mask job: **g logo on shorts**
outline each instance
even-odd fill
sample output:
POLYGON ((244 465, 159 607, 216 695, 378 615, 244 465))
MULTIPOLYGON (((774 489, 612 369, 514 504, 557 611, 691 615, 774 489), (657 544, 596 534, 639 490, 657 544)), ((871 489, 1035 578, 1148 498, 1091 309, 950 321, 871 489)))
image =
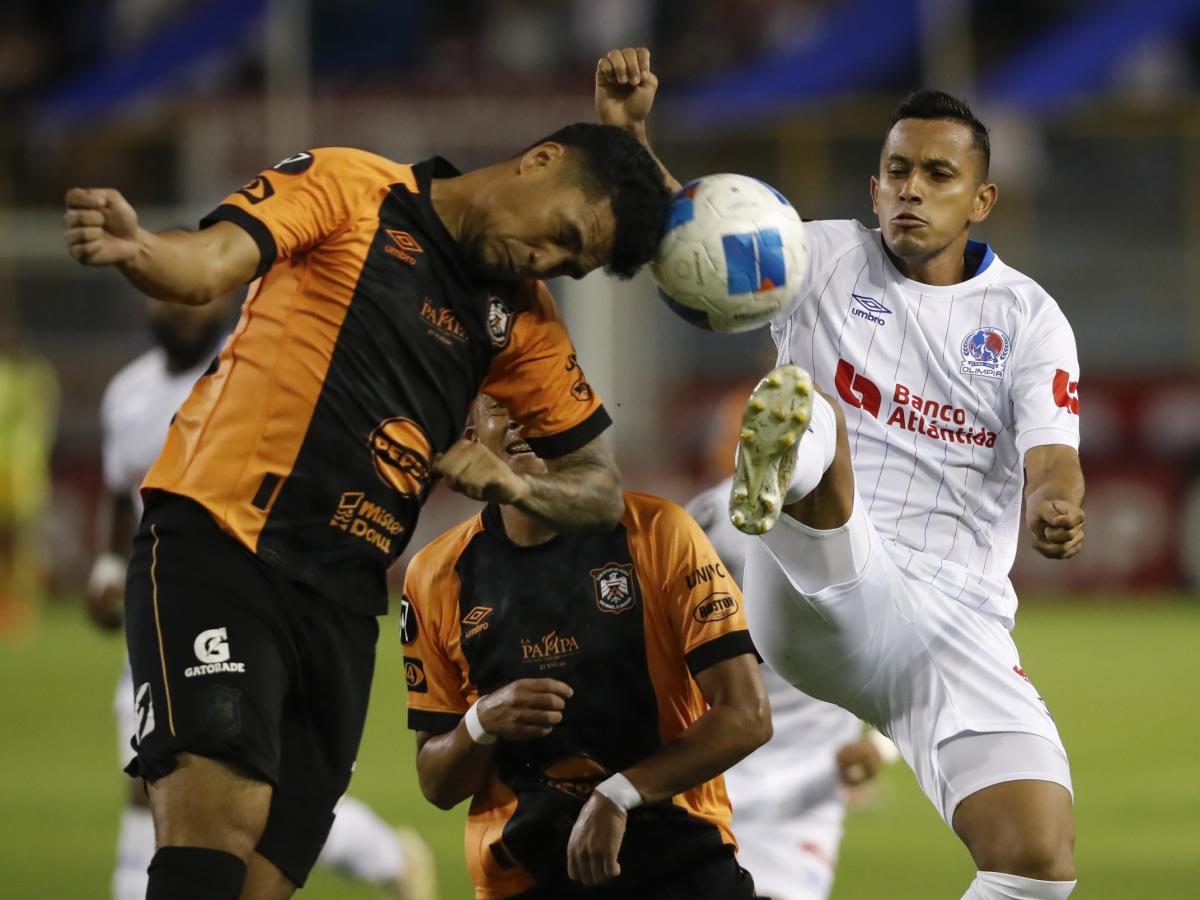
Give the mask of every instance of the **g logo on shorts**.
POLYGON ((231 659, 226 627, 204 630, 196 637, 193 647, 197 659, 203 663, 216 663, 225 662, 231 659))

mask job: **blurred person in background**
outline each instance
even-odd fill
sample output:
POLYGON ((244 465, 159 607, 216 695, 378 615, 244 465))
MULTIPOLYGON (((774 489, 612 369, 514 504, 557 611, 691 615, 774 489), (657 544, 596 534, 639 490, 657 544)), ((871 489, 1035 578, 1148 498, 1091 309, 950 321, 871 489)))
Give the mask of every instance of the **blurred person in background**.
POLYGON ((52 366, 32 350, 17 321, 12 301, 0 302, 0 636, 18 638, 29 632, 45 593, 46 559, 44 524, 50 497, 50 461, 58 402, 58 380, 52 366))
MULTIPOLYGON (((86 590, 87 610, 93 622, 104 631, 120 628, 129 554, 142 510, 139 487, 162 447, 172 417, 213 362, 228 332, 237 303, 232 293, 201 307, 145 301, 144 315, 156 345, 117 373, 105 390, 101 406, 103 489, 100 505, 99 549, 86 590)), ((382 886, 403 900, 434 900, 432 855, 422 839, 408 828, 393 829, 364 803, 346 795, 338 805, 333 826, 316 865, 343 871, 357 879, 382 886)), ((149 866, 155 851, 154 827, 143 779, 128 780, 127 804, 121 815, 112 890, 113 900, 140 900, 146 896, 149 866)), ((130 668, 125 662, 112 703, 117 726, 119 765, 125 766, 133 754, 131 741, 139 725, 130 668)))
MULTIPOLYGON (((848 799, 859 798, 884 766, 898 758, 896 747, 884 736, 842 708, 811 697, 793 687, 764 663, 760 668, 770 703, 773 731, 770 741, 725 772, 725 782, 733 811, 733 832, 738 841, 738 860, 753 875, 758 893, 773 900, 826 900, 832 889, 848 799)), ((732 526, 727 512, 732 476, 694 497, 685 508, 705 532, 724 568, 695 574, 699 582, 726 574, 742 586, 748 537, 732 526)), ((737 431, 730 442, 724 441, 726 466, 733 459, 737 431)), ((744 408, 746 391, 741 391, 738 406, 744 408)))
POLYGON ((162 452, 143 482, 144 513, 126 582, 125 623, 139 722, 130 774, 147 780, 158 848, 150 867, 147 900, 287 898, 304 883, 327 837, 335 805, 349 782, 367 711, 380 614, 387 610, 386 570, 406 547, 435 476, 473 498, 511 503, 564 531, 613 526, 624 509, 617 469, 602 434, 611 421, 595 393, 571 391, 576 353, 542 278, 584 274, 600 266, 628 278, 652 256, 663 228, 668 197, 659 168, 643 147, 620 129, 581 123, 565 127, 511 158, 464 174, 439 157, 406 166, 360 150, 330 147, 300 152, 259 174, 206 217, 199 231, 147 232, 116 190, 72 188, 66 195, 65 238, 70 255, 86 265, 114 265, 137 288, 157 299, 199 306, 256 279, 234 335, 176 413, 162 452), (518 475, 462 434, 471 402, 483 387, 510 405, 547 464, 545 473, 518 475))
MULTIPOLYGON (((755 884, 738 863, 721 773, 770 738, 770 714, 735 582, 716 572, 720 562, 701 530, 679 506, 649 495, 626 492, 624 513, 616 528, 567 535, 510 504, 489 504, 481 513, 444 533, 416 555, 406 574, 402 624, 410 726, 416 733, 420 785, 427 798, 444 810, 471 799, 466 832, 467 861, 478 898, 657 900, 750 900, 755 884)), ((546 467, 504 405, 482 394, 467 435, 514 472, 537 473, 546 467)))
MULTIPOLYGON (((746 572, 748 616, 760 653, 789 683, 854 712, 893 738, 926 795, 966 846, 978 870, 963 900, 1063 900, 1075 887, 1073 789, 1067 753, 1047 705, 1023 670, 1012 637, 1017 599, 1007 575, 1014 559, 1023 499, 1033 547, 1049 559, 1069 559, 1082 548, 1084 482, 1079 460, 1078 362, 1072 328, 1051 296, 968 234, 993 211, 998 189, 989 180, 990 144, 987 130, 963 102, 938 91, 919 91, 896 108, 869 185, 878 231, 849 220, 806 224, 807 276, 789 307, 771 323, 781 363, 756 386, 746 407, 729 509, 734 524, 749 535, 746 572), (823 395, 801 364, 837 391, 838 398, 823 395)), ((657 84, 645 47, 611 51, 597 66, 596 103, 602 121, 626 127, 641 140, 657 84)))

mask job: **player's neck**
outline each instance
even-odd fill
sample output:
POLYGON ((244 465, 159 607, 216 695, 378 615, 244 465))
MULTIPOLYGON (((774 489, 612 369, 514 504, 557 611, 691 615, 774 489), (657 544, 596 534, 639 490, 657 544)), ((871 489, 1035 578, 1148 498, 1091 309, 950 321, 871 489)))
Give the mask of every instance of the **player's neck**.
POLYGON ((484 192, 496 166, 474 170, 452 178, 431 179, 429 192, 431 205, 446 229, 456 242, 461 242, 464 236, 478 226, 476 206, 479 195, 484 192))
POLYGON ((926 257, 905 259, 898 256, 884 243, 885 251, 897 269, 908 279, 933 286, 947 286, 957 284, 965 280, 966 274, 965 252, 968 238, 966 232, 938 252, 926 257))
POLYGON ((507 538, 514 544, 524 547, 536 546, 547 542, 556 536, 557 532, 539 520, 510 505, 500 505, 501 518, 507 538))

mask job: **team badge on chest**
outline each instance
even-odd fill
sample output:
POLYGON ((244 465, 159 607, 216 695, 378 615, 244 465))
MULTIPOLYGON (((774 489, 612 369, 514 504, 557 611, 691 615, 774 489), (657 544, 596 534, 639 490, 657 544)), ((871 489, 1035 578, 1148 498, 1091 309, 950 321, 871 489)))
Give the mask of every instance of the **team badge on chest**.
POLYGON ((609 563, 601 568, 590 570, 595 585, 597 606, 602 612, 613 613, 620 613, 633 608, 636 602, 636 583, 632 564, 609 563))
POLYGON ((511 310, 500 297, 493 295, 489 297, 489 304, 487 318, 487 326, 492 345, 499 349, 503 349, 508 345, 513 317, 511 310))
POLYGON ((1009 336, 1004 332, 994 327, 986 326, 974 330, 965 337, 961 347, 963 361, 960 367, 960 373, 968 375, 977 375, 995 378, 1003 378, 1010 351, 1011 344, 1009 336))

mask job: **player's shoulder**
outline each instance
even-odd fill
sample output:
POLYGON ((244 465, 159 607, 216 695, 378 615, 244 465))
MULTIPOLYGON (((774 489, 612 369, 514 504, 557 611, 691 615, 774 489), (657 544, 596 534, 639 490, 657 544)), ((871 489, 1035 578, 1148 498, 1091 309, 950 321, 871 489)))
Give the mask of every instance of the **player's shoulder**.
POLYGON ((405 578, 406 590, 420 590, 430 587, 440 578, 453 571, 454 566, 474 537, 484 530, 482 514, 477 514, 442 533, 427 544, 414 555, 407 568, 405 578))
POLYGON ((1032 277, 997 259, 998 271, 990 284, 1008 291, 1012 296, 1015 303, 1028 320, 1044 315, 1057 316, 1062 315, 1059 305, 1052 295, 1038 282, 1032 277))
POLYGON ((405 178, 411 171, 411 165, 395 161, 364 149, 348 147, 318 147, 292 155, 278 163, 271 169, 285 175, 298 175, 310 172, 318 176, 339 178, 352 177, 363 178, 388 183, 405 178))
POLYGON ((662 537, 666 532, 695 527, 694 520, 682 506, 660 496, 634 491, 624 491, 623 495, 625 500, 625 511, 621 520, 631 535, 644 535, 662 537))
POLYGON ((120 405, 130 396, 142 392, 150 384, 162 381, 167 376, 165 352, 160 348, 154 347, 132 360, 123 367, 111 378, 102 395, 102 409, 109 410, 120 405))

